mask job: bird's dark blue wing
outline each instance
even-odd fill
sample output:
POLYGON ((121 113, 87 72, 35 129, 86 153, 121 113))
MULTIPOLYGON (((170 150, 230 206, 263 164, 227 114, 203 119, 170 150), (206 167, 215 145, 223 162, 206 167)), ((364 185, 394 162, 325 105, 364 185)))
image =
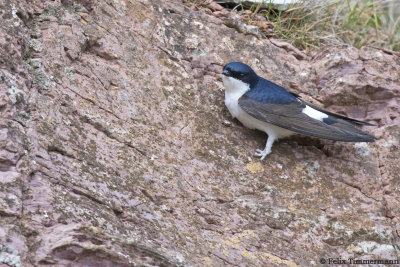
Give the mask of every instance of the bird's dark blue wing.
POLYGON ((329 116, 325 119, 321 121, 313 118, 303 113, 303 109, 306 107, 306 103, 296 98, 296 101, 291 101, 285 104, 277 103, 268 103, 268 101, 260 101, 254 98, 246 92, 239 100, 239 106, 246 112, 257 119, 295 132, 311 136, 333 140, 349 142, 371 142, 375 140, 375 137, 364 132, 354 127, 352 122, 342 119, 343 116, 336 117, 328 114, 329 116))

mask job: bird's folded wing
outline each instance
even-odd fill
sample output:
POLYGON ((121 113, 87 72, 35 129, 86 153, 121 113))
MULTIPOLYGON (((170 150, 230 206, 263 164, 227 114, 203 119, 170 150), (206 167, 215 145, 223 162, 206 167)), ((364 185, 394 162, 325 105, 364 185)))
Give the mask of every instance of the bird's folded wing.
POLYGON ((239 100, 239 106, 246 112, 257 119, 261 121, 267 122, 292 131, 315 137, 324 138, 332 140, 352 142, 372 142, 375 138, 371 135, 367 134, 356 128, 350 123, 340 118, 334 118, 329 124, 311 117, 302 112, 307 105, 300 100, 287 104, 279 104, 263 103, 250 98, 245 93, 239 100))
POLYGON ((342 115, 324 110, 319 107, 304 101, 305 100, 302 100, 303 102, 304 103, 312 108, 324 113, 331 116, 342 119, 343 120, 349 122, 354 125, 359 125, 372 126, 376 126, 373 124, 369 123, 354 119, 346 117, 342 115))

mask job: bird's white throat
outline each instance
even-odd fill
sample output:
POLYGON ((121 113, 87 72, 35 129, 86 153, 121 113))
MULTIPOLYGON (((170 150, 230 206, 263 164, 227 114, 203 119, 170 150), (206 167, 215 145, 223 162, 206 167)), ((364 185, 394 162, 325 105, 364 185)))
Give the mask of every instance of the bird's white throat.
POLYGON ((222 78, 225 89, 225 103, 228 109, 233 117, 238 117, 239 115, 242 111, 239 106, 238 103, 239 98, 243 95, 250 89, 249 84, 247 84, 239 80, 232 77, 227 77, 223 75, 222 78))
POLYGON ((239 93, 242 95, 248 91, 250 89, 249 84, 243 82, 237 79, 232 77, 228 77, 224 75, 222 77, 223 83, 227 92, 234 93, 239 93))

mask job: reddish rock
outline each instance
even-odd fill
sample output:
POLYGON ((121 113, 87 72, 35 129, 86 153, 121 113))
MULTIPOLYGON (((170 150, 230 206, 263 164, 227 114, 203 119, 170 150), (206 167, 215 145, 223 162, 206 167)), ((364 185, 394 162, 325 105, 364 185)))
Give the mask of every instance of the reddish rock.
POLYGON ((208 7, 215 11, 222 11, 224 8, 220 5, 218 4, 213 1, 211 1, 208 5, 208 7))
POLYGON ((359 50, 349 47, 327 47, 309 56, 288 44, 264 38, 258 27, 245 25, 233 12, 222 19, 186 8, 180 1, 21 1, 11 0, 1 4, 0 45, 0 106, 2 113, 0 128, 0 264, 8 266, 124 266, 144 265, 163 266, 282 266, 319 266, 319 258, 397 259, 399 242, 400 120, 400 58, 396 53, 369 47, 359 50), (224 96, 220 75, 222 65, 234 60, 240 60, 252 66, 260 75, 286 87, 329 110, 377 124, 363 129, 379 137, 375 143, 344 143, 301 137, 295 137, 278 142, 269 156, 262 163, 252 156, 255 148, 264 146, 265 135, 245 128, 231 118, 223 103, 224 96))

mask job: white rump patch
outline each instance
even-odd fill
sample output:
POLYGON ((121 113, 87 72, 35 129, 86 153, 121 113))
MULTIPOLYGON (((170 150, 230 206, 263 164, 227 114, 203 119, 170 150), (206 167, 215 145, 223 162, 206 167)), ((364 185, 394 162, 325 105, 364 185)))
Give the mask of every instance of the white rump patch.
POLYGON ((312 118, 317 120, 322 121, 324 118, 328 118, 328 115, 313 108, 312 108, 307 105, 306 106, 301 112, 312 118))

